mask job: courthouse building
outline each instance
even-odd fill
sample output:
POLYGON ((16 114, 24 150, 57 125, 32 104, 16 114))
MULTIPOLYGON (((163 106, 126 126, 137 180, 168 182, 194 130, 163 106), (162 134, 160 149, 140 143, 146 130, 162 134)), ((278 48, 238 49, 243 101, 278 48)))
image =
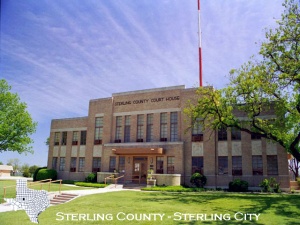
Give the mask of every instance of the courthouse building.
POLYGON ((111 97, 90 100, 88 116, 79 118, 57 119, 52 120, 51 127, 48 161, 48 168, 52 168, 57 170, 59 178, 70 180, 83 180, 91 172, 97 173, 99 183, 108 175, 124 176, 119 182, 145 184, 149 170, 153 170, 153 176, 159 185, 189 184, 190 177, 195 172, 202 172, 207 178, 207 187, 227 188, 230 181, 239 178, 249 182, 249 187, 257 187, 264 178, 275 177, 281 184, 281 188, 289 188, 289 178, 287 154, 282 147, 257 136, 252 136, 234 129, 226 129, 210 132, 203 132, 201 128, 196 126, 192 129, 187 129, 191 126, 191 122, 183 112, 189 100, 196 100, 195 88, 185 88, 185 86, 172 86, 174 87, 158 88, 111 94, 111 97))

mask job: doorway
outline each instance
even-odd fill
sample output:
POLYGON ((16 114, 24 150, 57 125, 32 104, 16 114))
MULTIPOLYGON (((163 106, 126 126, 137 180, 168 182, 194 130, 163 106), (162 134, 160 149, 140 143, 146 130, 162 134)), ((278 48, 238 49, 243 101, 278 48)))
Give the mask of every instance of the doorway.
POLYGON ((133 183, 142 184, 146 184, 147 178, 147 166, 148 158, 146 157, 133 157, 133 166, 132 177, 132 181, 133 183))

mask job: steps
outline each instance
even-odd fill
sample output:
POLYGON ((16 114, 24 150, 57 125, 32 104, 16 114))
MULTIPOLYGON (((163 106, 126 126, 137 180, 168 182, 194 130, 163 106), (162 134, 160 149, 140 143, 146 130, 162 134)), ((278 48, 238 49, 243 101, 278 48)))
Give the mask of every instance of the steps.
POLYGON ((50 200, 50 205, 56 205, 60 204, 65 203, 72 200, 78 196, 79 195, 72 194, 62 193, 58 195, 56 195, 51 199, 50 200))

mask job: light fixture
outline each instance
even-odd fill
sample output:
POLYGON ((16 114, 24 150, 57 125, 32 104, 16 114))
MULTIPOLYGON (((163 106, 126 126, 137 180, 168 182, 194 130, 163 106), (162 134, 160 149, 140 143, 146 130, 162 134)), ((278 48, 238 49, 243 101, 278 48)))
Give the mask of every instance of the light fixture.
POLYGON ((116 151, 116 149, 112 149, 112 151, 116 151))
POLYGON ((156 149, 152 148, 151 147, 151 151, 154 151, 156 149))

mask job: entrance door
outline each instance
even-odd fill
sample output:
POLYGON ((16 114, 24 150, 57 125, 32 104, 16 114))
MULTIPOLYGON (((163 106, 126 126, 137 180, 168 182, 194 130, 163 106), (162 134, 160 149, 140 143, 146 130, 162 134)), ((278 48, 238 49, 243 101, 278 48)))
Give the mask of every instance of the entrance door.
POLYGON ((144 184, 146 183, 147 177, 147 161, 148 161, 147 157, 133 157, 133 164, 132 181, 133 183, 144 184))

